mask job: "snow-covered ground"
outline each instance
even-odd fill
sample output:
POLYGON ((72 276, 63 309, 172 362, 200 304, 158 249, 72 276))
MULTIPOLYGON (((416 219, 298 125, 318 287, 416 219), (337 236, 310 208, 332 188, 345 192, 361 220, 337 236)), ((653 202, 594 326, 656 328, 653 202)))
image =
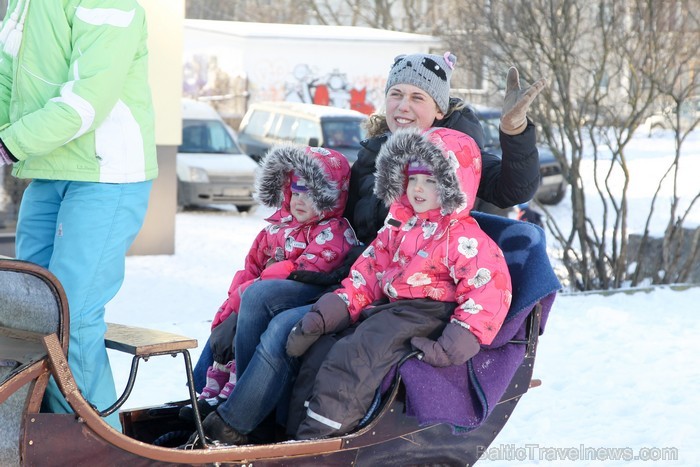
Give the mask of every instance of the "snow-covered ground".
MULTIPOLYGON (((697 317, 700 287, 677 290, 666 287, 651 290, 604 295, 561 292, 555 301, 545 333, 541 339, 534 373, 544 384, 526 393, 510 420, 482 458, 482 465, 600 465, 631 466, 648 459, 668 459, 644 464, 700 466, 700 424, 697 419, 700 412, 700 371, 695 363, 700 352, 700 321, 697 317)), ((125 284, 106 312, 109 321, 156 328, 197 338, 202 346, 207 338, 213 314, 224 299, 233 273, 241 266, 255 234, 263 227, 267 209, 259 208, 249 215, 232 210, 187 212, 176 214, 176 255, 128 257, 125 284)), ((673 152, 671 138, 642 138, 635 138, 628 151, 632 172, 630 229, 642 229, 648 201, 673 152)), ((143 364, 127 408, 187 398, 182 358, 156 357, 143 364)), ((696 134, 687 144, 683 159, 681 197, 691 197, 698 191, 697 175, 700 171, 700 135, 696 134)), ((109 351, 119 391, 126 384, 130 361, 127 355, 109 351)), ((551 211, 551 215, 566 219, 570 205, 567 199, 551 211)), ((690 217, 690 225, 700 225, 700 207, 690 217)), ((658 218, 652 228, 664 230, 665 220, 658 218)), ((200 352, 191 352, 195 361, 200 352)))

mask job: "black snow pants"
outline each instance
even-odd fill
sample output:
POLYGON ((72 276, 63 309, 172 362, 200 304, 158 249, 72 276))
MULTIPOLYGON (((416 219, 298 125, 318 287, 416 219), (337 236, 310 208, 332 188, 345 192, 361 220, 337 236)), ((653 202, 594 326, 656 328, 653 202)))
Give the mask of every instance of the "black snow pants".
POLYGON ((415 336, 423 336, 438 339, 457 304, 424 299, 398 301, 369 309, 370 315, 335 342, 331 339, 322 339, 309 350, 314 354, 328 355, 319 366, 312 388, 308 386, 308 380, 315 372, 320 358, 305 360, 297 380, 298 384, 294 389, 287 430, 292 431, 298 423, 300 407, 308 399, 308 408, 296 432, 297 439, 311 439, 344 434, 354 429, 367 412, 377 389, 390 369, 412 350, 410 339, 415 336))

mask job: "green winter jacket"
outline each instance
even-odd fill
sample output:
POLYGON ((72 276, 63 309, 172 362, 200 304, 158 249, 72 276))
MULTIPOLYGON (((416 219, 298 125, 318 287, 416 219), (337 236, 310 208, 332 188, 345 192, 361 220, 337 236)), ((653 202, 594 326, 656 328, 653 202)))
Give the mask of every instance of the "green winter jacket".
POLYGON ((20 178, 30 178, 112 183, 139 182, 157 177, 157 166, 154 129, 154 115, 147 75, 148 52, 145 13, 136 0, 10 0, 0 37, 0 139, 19 162, 14 165, 13 175, 20 178))

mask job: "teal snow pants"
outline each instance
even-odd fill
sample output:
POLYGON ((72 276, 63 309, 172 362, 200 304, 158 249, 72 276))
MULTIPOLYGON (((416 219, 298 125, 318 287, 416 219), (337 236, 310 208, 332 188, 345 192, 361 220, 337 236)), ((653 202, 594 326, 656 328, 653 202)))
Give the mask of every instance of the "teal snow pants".
MULTIPOLYGON (((79 388, 86 399, 100 410, 104 410, 116 401, 116 391, 104 341, 106 326, 104 319, 106 305, 116 294, 123 283, 126 253, 140 229, 146 212, 152 181, 116 184, 46 180, 35 180, 30 183, 23 196, 19 212, 16 239, 17 258, 38 264, 48 269, 57 277, 65 289, 70 311, 70 332, 68 362, 79 388)), ((45 394, 42 410, 55 413, 72 413, 52 377, 45 394)), ((121 431, 118 414, 114 413, 105 420, 117 430, 121 431)))

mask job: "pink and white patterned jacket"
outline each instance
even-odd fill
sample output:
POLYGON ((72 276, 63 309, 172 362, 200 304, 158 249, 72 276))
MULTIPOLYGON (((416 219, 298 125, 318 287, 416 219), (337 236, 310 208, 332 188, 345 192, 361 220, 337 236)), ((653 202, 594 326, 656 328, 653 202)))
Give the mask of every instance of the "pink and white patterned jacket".
POLYGON ((375 192, 389 207, 389 214, 375 239, 353 265, 350 275, 336 292, 346 303, 353 322, 357 320, 363 308, 384 297, 392 301, 417 298, 425 298, 458 303, 451 320, 469 329, 483 345, 491 343, 506 317, 512 298, 510 275, 502 252, 496 243, 484 233, 469 212, 474 203, 481 172, 481 160, 479 148, 471 137, 454 130, 441 128, 422 133, 404 130, 394 133, 378 155, 375 192), (430 167, 438 182, 441 208, 418 214, 414 212, 406 195, 406 166, 414 160, 421 160, 430 167))
POLYGON ((256 182, 257 197, 263 205, 280 208, 266 220, 270 223, 257 235, 245 260, 244 268, 235 274, 230 286, 227 298, 213 318, 212 329, 225 320, 230 314, 239 310, 241 294, 253 281, 271 279, 286 279, 293 270, 309 270, 319 272, 329 272, 340 266, 349 250, 358 243, 355 234, 348 221, 342 217, 347 198, 350 170, 347 159, 339 152, 322 148, 306 148, 289 145, 273 147, 265 158, 256 182), (315 206, 323 214, 301 224, 291 215, 290 208, 291 193, 290 186, 291 174, 295 171, 304 178, 311 198, 315 206))

